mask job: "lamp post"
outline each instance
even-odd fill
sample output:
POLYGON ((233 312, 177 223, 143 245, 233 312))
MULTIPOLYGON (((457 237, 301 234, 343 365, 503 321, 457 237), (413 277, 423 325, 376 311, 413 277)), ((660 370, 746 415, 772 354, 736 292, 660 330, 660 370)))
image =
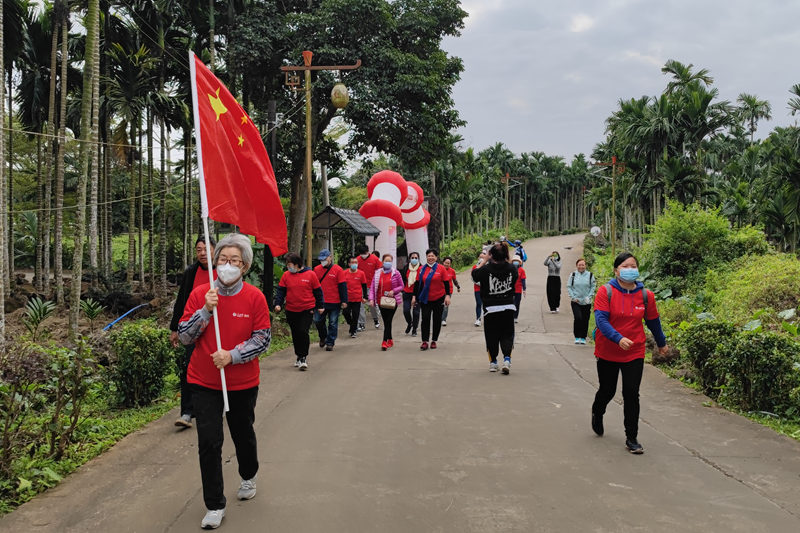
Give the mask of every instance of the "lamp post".
MULTIPOLYGON (((281 71, 285 72, 285 84, 295 90, 299 90, 300 81, 299 76, 294 72, 305 71, 304 83, 306 118, 306 148, 304 173, 307 190, 306 237, 306 249, 305 260, 311 265, 312 247, 312 183, 311 179, 312 161, 311 73, 312 70, 323 70, 330 71, 353 70, 361 66, 360 58, 354 65, 333 65, 329 66, 317 65, 311 66, 313 54, 310 50, 302 52, 304 65, 292 65, 279 67, 281 71)), ((338 108, 344 107, 347 102, 341 103, 343 99, 341 94, 343 88, 346 95, 346 88, 340 83, 334 87, 332 98, 334 105, 338 108)))
POLYGON ((599 166, 610 166, 612 170, 611 182, 612 186, 611 226, 611 234, 612 256, 616 256, 615 252, 616 234, 616 194, 615 177, 619 168, 619 174, 625 173, 625 163, 618 161, 616 156, 612 156, 612 160, 609 162, 596 162, 592 165, 599 166))
POLYGON ((517 177, 510 177, 508 171, 504 177, 500 178, 505 184, 505 232, 506 238, 508 238, 509 222, 509 191, 510 187, 509 184, 510 180, 518 180, 523 178, 517 177))

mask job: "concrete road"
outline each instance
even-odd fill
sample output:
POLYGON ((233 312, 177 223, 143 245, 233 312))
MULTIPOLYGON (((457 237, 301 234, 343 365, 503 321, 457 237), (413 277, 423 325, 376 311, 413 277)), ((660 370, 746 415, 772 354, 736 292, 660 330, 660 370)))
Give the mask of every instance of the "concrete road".
MULTIPOLYGON (((590 428, 590 405, 597 385, 591 346, 572 345, 571 320, 565 289, 561 314, 548 313, 544 295, 546 271, 541 263, 548 252, 559 249, 566 264, 561 279, 566 280, 579 253, 582 235, 537 239, 527 243, 528 296, 523 300, 511 375, 489 374, 482 329, 474 327, 474 304, 468 272, 460 275, 463 291, 456 295, 436 351, 420 352, 417 340, 403 335, 402 318, 395 319, 395 349, 380 352, 380 331, 368 330, 357 339, 341 338, 333 352, 312 351, 308 373, 295 371, 290 350, 264 360, 256 424, 261 462, 256 499, 242 503, 234 500, 239 479, 230 439, 226 440, 224 472, 229 503, 222 530, 285 532, 558 532, 683 531, 800 532, 800 444, 733 414, 703 404, 706 399, 647 365, 643 382, 640 439, 647 453, 636 457, 625 451, 621 405, 609 404, 605 438, 595 437, 590 428)), ((0 520, 1 531, 197 532, 204 513, 194 430, 175 431, 173 412, 126 439, 53 489, 0 520)))

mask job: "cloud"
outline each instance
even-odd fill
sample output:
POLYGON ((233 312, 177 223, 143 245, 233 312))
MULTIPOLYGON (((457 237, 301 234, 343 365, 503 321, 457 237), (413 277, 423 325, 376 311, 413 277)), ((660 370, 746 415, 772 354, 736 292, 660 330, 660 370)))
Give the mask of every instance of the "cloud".
POLYGON ((642 54, 641 52, 629 50, 624 52, 624 57, 631 60, 651 65, 660 68, 663 66, 666 61, 652 55, 642 54))
POLYGON ((574 33, 580 33, 588 30, 592 28, 595 24, 595 20, 587 15, 583 14, 578 14, 573 16, 570 23, 570 31, 574 33))

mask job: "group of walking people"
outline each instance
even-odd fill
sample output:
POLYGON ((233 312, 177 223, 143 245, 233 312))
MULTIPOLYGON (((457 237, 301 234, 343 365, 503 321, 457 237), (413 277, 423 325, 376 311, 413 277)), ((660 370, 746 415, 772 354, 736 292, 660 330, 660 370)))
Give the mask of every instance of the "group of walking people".
MULTIPOLYGON (((220 526, 226 510, 222 472, 223 413, 222 372, 226 381, 228 409, 225 416, 235 448, 241 482, 236 496, 242 501, 255 497, 258 460, 256 436, 253 427, 259 382, 258 356, 269 348, 271 337, 269 308, 262 292, 243 280, 253 261, 253 252, 248 237, 232 233, 216 243, 198 238, 195 244, 196 262, 185 271, 170 326, 172 343, 185 345, 181 377, 181 413, 175 425, 188 428, 196 418, 203 496, 207 511, 200 526, 210 529, 220 526)), ((272 308, 277 313, 284 311, 292 336, 297 369, 307 371, 311 323, 317 326, 320 347, 332 351, 338 335, 340 313, 344 315, 352 338, 363 328, 367 308, 378 329, 383 322, 382 350, 393 348, 392 323, 398 308, 402 307, 406 325, 405 333, 414 336, 421 330, 421 350, 435 349, 454 287, 460 289, 448 260, 440 262, 437 249, 426 250, 424 263, 416 252, 410 253, 407 266, 399 271, 391 253, 378 258, 364 246, 346 262, 347 269, 335 264, 328 249, 318 255, 320 264, 312 270, 298 253, 285 255, 287 269, 280 279, 272 308)), ((644 453, 638 440, 639 390, 642 377, 646 340, 643 323, 649 328, 661 353, 667 349, 653 293, 639 283, 638 261, 626 251, 615 258, 613 278, 599 289, 583 258, 579 259, 566 284, 573 313, 574 343, 586 345, 592 306, 597 327, 593 336, 599 385, 591 407, 591 428, 599 437, 604 434, 603 418, 621 373, 626 447, 633 454, 644 453)), ((476 307, 476 326, 483 325, 490 372, 509 374, 521 299, 527 290, 523 259, 515 249, 513 257, 507 244, 498 242, 484 248, 472 270, 476 307)), ((553 313, 559 312, 561 289, 561 257, 555 251, 543 262, 547 268, 547 304, 553 313)))

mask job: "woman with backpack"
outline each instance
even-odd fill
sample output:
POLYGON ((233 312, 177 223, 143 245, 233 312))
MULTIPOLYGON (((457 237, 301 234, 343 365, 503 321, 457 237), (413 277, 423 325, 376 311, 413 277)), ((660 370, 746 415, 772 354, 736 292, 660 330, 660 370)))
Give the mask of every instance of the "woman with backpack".
POLYGON ((616 257, 613 264, 615 277, 596 293, 594 303, 597 328, 595 353, 599 385, 592 408, 592 429, 599 437, 604 434, 603 419, 607 405, 615 396, 618 374, 622 373, 622 391, 624 406, 624 422, 626 437, 626 447, 632 454, 642 454, 644 450, 638 441, 639 389, 643 372, 646 338, 642 322, 646 324, 652 333, 661 355, 667 351, 666 339, 662 330, 654 295, 639 282, 638 260, 628 252, 623 252, 616 257))
POLYGON ((587 270, 585 258, 580 258, 576 263, 576 270, 570 275, 568 283, 568 292, 571 302, 571 306, 574 318, 573 329, 575 344, 586 344, 586 340, 592 304, 592 300, 596 289, 596 280, 591 272, 587 270))

